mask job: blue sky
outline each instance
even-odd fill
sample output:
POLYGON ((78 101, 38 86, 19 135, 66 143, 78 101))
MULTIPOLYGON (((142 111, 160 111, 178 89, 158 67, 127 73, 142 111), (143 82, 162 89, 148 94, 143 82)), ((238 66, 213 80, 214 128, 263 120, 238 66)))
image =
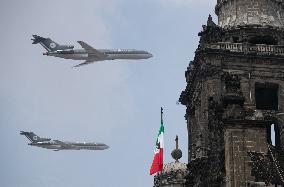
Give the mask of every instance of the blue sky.
POLYGON ((152 160, 155 140, 160 123, 160 107, 164 106, 165 142, 165 162, 171 162, 170 152, 175 148, 175 134, 180 135, 180 147, 184 154, 182 161, 187 162, 187 131, 184 116, 186 107, 175 104, 186 85, 184 75, 189 62, 193 57, 198 44, 198 33, 207 20, 208 14, 214 14, 215 1, 207 0, 196 1, 190 0, 89 0, 81 1, 69 0, 53 1, 31 0, 27 1, 11 0, 0 2, 1 43, 0 84, 0 143, 1 147, 0 162, 0 186, 10 187, 57 186, 76 187, 74 186, 97 187, 129 186, 144 187, 153 185, 153 177, 149 175, 149 168, 152 160), (32 33, 51 38, 60 44, 73 44, 78 47, 77 40, 82 40, 96 48, 130 48, 147 50, 155 56, 151 60, 131 61, 122 60, 101 62, 75 69, 71 67, 79 62, 75 61, 43 56, 44 49, 40 46, 31 44, 32 33), (40 136, 73 141, 95 141, 107 143, 111 148, 105 151, 61 151, 57 152, 28 146, 25 138, 19 135, 20 130, 33 131, 40 136))

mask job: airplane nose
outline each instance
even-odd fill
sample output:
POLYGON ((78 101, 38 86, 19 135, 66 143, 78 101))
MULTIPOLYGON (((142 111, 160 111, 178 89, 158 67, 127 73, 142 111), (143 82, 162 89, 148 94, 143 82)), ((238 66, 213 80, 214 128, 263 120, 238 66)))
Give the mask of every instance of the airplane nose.
POLYGON ((148 54, 150 59, 152 57, 154 56, 150 53, 148 54))

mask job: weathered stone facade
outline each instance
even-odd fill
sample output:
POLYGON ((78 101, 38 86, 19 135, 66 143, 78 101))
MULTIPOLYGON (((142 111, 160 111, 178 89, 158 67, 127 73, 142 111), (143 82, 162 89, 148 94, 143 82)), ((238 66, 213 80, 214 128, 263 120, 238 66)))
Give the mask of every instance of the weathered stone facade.
POLYGON ((284 18, 284 0, 218 0, 216 10, 219 20, 219 26, 215 24, 209 15, 207 25, 203 26, 203 31, 199 33, 200 41, 194 60, 190 63, 185 75, 187 83, 186 89, 181 93, 180 102, 187 107, 185 117, 187 121, 188 135, 189 174, 187 178, 187 186, 226 186, 230 187, 251 186, 258 186, 266 182, 284 185, 282 173, 278 172, 266 171, 274 174, 262 175, 262 178, 257 175, 256 171, 261 172, 259 167, 252 168, 251 152, 264 155, 273 155, 268 153, 271 142, 270 133, 271 124, 275 125, 275 150, 281 151, 275 158, 283 166, 282 152, 284 148, 284 18), (276 175, 277 181, 272 179, 271 175, 276 175))

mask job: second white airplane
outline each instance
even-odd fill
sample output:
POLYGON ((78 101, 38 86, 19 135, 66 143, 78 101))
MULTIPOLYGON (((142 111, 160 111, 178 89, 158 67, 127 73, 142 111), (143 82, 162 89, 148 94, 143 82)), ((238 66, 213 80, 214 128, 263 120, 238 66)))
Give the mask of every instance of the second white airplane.
POLYGON ((80 60, 85 60, 85 62, 79 64, 73 67, 77 67, 89 64, 98 61, 110 60, 121 59, 133 59, 131 60, 146 59, 150 58, 154 55, 148 52, 143 50, 125 49, 117 49, 113 50, 105 49, 96 49, 94 48, 82 41, 78 41, 78 42, 82 47, 84 49, 74 49, 74 46, 64 45, 60 45, 53 41, 49 38, 44 38, 40 36, 34 35, 33 36, 33 44, 41 44, 47 51, 48 52, 42 54, 44 55, 58 57, 67 59, 80 60))

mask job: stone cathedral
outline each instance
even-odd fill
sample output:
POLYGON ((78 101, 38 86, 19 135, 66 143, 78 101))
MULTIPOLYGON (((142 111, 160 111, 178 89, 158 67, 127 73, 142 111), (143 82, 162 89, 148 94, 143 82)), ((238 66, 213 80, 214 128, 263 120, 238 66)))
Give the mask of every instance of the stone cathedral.
POLYGON ((200 40, 194 59, 190 62, 185 74, 187 85, 185 89, 181 94, 179 101, 186 106, 186 118, 188 134, 188 162, 186 168, 176 160, 177 165, 171 163, 171 169, 167 169, 155 177, 155 186, 178 187, 238 187, 261 186, 284 186, 284 0, 217 0, 215 11, 218 18, 218 24, 214 23, 210 15, 207 22, 199 34, 200 40))

